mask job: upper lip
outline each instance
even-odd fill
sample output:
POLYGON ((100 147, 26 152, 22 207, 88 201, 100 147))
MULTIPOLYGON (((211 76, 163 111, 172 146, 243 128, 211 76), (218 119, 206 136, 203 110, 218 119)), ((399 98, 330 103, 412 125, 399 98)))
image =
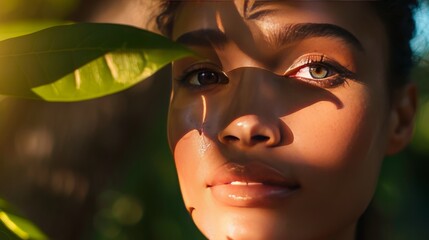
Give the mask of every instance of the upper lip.
POLYGON ((231 162, 223 165, 218 168, 213 174, 207 183, 207 187, 214 187, 214 186, 239 183, 248 184, 257 183, 267 185, 277 186, 291 188, 295 189, 299 187, 298 182, 288 177, 284 176, 281 172, 270 166, 266 164, 259 162, 235 163, 231 162))

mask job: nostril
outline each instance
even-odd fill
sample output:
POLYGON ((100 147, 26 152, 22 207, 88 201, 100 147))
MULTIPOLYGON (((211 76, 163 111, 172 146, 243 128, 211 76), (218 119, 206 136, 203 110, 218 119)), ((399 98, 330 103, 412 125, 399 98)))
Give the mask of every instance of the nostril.
POLYGON ((266 119, 264 119, 256 115, 244 115, 237 118, 233 121, 226 125, 226 127, 219 132, 217 136, 218 141, 223 144, 240 148, 243 147, 252 147, 257 145, 268 147, 274 147, 281 143, 281 120, 274 117, 266 119))
POLYGON ((251 137, 252 141, 259 142, 265 142, 269 140, 270 138, 268 136, 260 135, 255 135, 251 137))
POLYGON ((241 140, 237 137, 232 135, 227 135, 222 138, 227 142, 233 142, 241 140))

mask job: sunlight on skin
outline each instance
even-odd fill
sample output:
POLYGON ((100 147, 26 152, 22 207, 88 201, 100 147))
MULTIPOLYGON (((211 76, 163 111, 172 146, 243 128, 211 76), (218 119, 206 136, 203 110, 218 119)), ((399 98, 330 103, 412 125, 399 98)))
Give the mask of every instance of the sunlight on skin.
POLYGON ((218 10, 216 13, 216 19, 217 25, 219 29, 222 33, 225 33, 225 29, 222 22, 221 16, 218 10))
POLYGON ((204 95, 201 95, 202 103, 202 120, 200 134, 201 134, 200 143, 200 154, 202 158, 210 146, 210 143, 205 140, 206 136, 204 134, 204 126, 206 119, 207 110, 207 106, 206 99, 204 95))
POLYGON ((203 126, 205 122, 206 118, 207 108, 206 100, 204 95, 201 95, 203 107, 202 123, 202 129, 203 131, 203 126))

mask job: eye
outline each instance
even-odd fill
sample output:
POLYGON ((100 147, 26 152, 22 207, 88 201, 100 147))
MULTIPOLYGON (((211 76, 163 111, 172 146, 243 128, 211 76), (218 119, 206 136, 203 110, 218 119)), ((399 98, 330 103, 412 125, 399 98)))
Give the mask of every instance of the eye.
POLYGON ((222 72, 217 71, 209 69, 198 69, 192 71, 185 75, 185 77, 181 80, 186 84, 187 84, 191 86, 201 87, 206 86, 217 84, 223 84, 228 82, 228 79, 226 75, 222 72))
POLYGON ((334 60, 327 57, 323 55, 315 54, 308 54, 310 55, 305 55, 300 58, 291 65, 284 75, 285 76, 306 82, 312 84, 325 88, 331 88, 339 86, 346 82, 350 79, 356 79, 356 74, 334 60))
POLYGON ((314 65, 309 65, 301 68, 293 75, 296 77, 318 80, 324 79, 332 76, 338 73, 334 70, 333 70, 327 66, 320 64, 312 64, 314 65))
POLYGON ((197 86, 214 84, 218 83, 221 77, 220 77, 218 73, 213 71, 207 70, 200 70, 202 71, 198 71, 190 76, 189 79, 188 83, 192 85, 196 85, 197 86))

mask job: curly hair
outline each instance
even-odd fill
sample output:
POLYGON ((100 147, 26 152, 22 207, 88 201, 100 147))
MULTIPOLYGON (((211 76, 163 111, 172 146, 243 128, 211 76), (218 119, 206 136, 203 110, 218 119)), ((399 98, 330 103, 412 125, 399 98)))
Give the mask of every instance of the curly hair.
MULTIPOLYGON (((372 3, 378 15, 384 24, 390 41, 389 46, 390 59, 387 80, 391 89, 395 89, 404 85, 410 80, 409 77, 411 70, 415 64, 415 60, 410 43, 415 33, 415 21, 413 17, 414 10, 418 7, 419 3, 418 0, 380 0, 378 1, 373 1, 372 3)), ((172 30, 174 22, 175 12, 182 1, 178 0, 164 0, 161 6, 161 14, 157 15, 156 22, 159 29, 164 35, 171 37, 172 30)))

